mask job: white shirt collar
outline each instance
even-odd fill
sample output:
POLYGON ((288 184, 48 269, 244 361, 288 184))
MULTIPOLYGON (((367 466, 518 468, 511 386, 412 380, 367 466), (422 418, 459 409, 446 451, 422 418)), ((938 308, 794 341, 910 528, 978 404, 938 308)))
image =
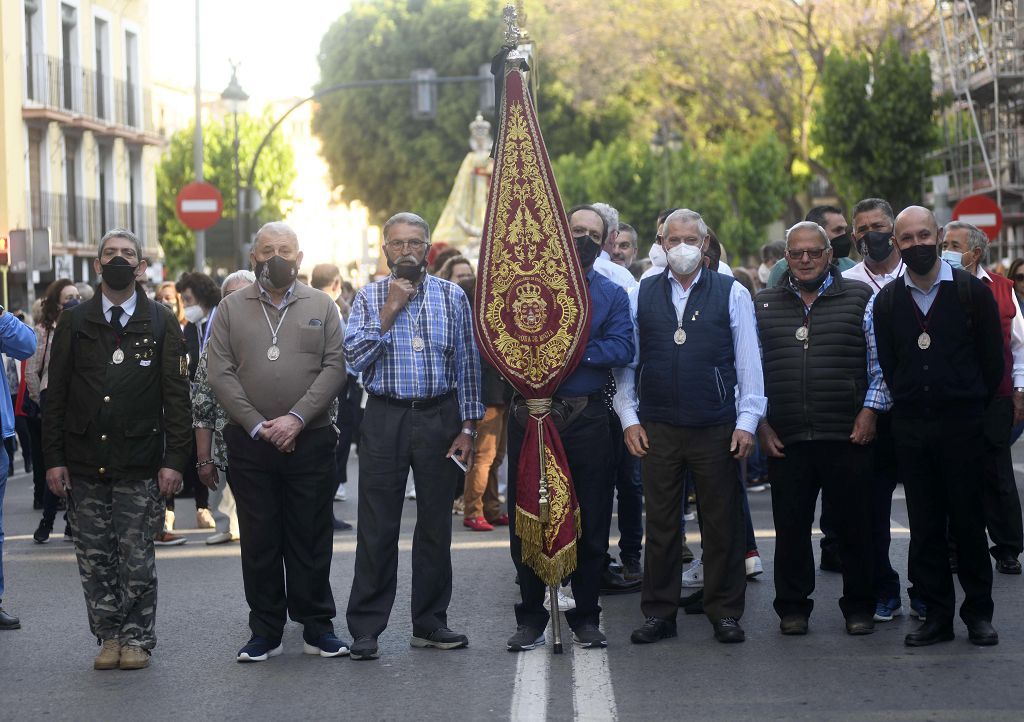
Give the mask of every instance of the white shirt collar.
POLYGON ((987 271, 983 268, 980 263, 976 265, 974 276, 980 280, 987 281, 991 281, 991 278, 987 271))
POLYGON ((124 302, 120 304, 115 304, 106 297, 101 290, 102 304, 102 308, 104 316, 109 323, 111 319, 110 309, 115 305, 120 305, 123 311, 121 322, 123 326, 134 314, 137 303, 137 293, 133 291, 132 295, 124 302))

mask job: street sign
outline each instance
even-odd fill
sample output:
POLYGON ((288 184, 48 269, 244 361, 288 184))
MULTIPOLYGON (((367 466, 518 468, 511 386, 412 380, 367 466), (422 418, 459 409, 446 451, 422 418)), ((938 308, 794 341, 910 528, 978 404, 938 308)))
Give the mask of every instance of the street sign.
POLYGON ((954 208, 952 214, 952 219, 974 225, 984 232, 990 241, 995 240, 1002 227, 1003 221, 1002 211, 993 199, 984 195, 974 195, 961 199, 954 208))
POLYGON ((221 217, 223 202, 219 190, 214 186, 205 182, 193 182, 184 186, 179 192, 176 198, 176 210, 179 219, 189 228, 196 231, 204 230, 214 225, 221 217))

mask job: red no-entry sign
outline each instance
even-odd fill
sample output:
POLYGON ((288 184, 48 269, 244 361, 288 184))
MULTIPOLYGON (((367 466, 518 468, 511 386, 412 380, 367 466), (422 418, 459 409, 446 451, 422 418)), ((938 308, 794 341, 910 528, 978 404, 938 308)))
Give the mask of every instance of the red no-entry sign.
POLYGON ((965 198, 958 202, 952 213, 953 220, 969 223, 977 227, 984 232, 990 241, 995 240, 1002 226, 1003 216, 1000 208, 993 199, 984 195, 973 195, 965 198))
POLYGON ((179 192, 176 198, 176 209, 178 217, 188 228, 198 231, 207 229, 216 224, 221 218, 223 203, 221 195, 217 188, 209 183, 196 181, 185 185, 179 192))

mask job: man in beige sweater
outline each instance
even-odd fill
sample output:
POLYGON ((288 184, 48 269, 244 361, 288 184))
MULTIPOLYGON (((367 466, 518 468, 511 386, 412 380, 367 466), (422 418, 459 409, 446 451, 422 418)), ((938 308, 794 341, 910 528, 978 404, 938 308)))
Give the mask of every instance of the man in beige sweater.
POLYGON ((210 386, 231 419, 223 431, 239 517, 243 577, 252 637, 236 656, 239 662, 263 661, 282 652, 281 639, 287 614, 304 627, 304 652, 329 658, 348 654, 348 644, 335 637, 332 620, 337 615, 329 579, 332 550, 332 505, 335 483, 333 459, 338 436, 328 409, 346 381, 339 314, 330 297, 295 280, 302 258, 295 232, 284 223, 267 223, 258 232, 250 255, 257 282, 230 295, 219 305, 208 347, 210 386))

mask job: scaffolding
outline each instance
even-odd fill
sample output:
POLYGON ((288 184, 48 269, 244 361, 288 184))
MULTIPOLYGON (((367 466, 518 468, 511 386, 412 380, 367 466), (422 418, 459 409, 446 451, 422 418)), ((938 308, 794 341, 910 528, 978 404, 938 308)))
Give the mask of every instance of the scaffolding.
POLYGON ((1024 254, 1024 56, 1024 0, 937 0, 940 42, 936 68, 940 71, 939 88, 949 99, 942 116, 943 148, 940 154, 948 184, 948 198, 951 206, 966 196, 979 195, 992 197, 1003 210, 1004 227, 994 246, 993 261, 1024 254))

